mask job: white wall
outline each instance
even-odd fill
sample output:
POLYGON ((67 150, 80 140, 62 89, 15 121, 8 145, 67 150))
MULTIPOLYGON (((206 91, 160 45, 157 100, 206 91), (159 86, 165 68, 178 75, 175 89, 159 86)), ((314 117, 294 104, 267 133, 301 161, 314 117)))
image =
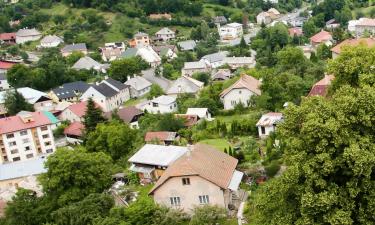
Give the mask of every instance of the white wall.
POLYGON ((77 115, 72 112, 69 108, 65 108, 67 109, 63 110, 59 117, 60 120, 64 121, 66 120, 72 122, 83 122, 83 118, 78 117, 77 115))
POLYGON ((159 104, 155 107, 152 102, 149 102, 149 104, 145 106, 145 109, 150 113, 156 114, 159 113, 163 114, 164 113, 171 113, 177 111, 177 103, 175 102, 167 105, 159 104))
POLYGON ((40 39, 41 37, 41 35, 37 35, 33 36, 25 36, 27 37, 16 36, 16 43, 18 44, 22 44, 29 41, 35 41, 40 39))
POLYGON ((243 88, 241 89, 234 89, 232 90, 223 97, 222 99, 224 106, 224 108, 225 110, 234 109, 235 105, 239 103, 240 101, 246 107, 248 106, 248 102, 254 94, 254 93, 247 89, 243 88))
POLYGON ((263 127, 265 128, 265 132, 263 135, 262 130, 262 128, 261 127, 263 126, 258 126, 258 134, 260 138, 267 138, 265 137, 269 136, 270 133, 275 131, 277 129, 273 126, 267 126, 263 127))

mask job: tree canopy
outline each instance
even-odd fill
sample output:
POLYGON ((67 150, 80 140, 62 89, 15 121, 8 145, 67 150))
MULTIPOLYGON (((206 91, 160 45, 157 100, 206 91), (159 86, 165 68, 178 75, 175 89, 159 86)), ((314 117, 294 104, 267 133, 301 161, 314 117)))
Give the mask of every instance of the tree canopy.
POLYGON ((22 94, 15 90, 10 90, 12 91, 7 91, 5 97, 4 105, 7 110, 7 113, 10 115, 16 115, 18 112, 23 111, 34 111, 34 106, 26 101, 22 94))

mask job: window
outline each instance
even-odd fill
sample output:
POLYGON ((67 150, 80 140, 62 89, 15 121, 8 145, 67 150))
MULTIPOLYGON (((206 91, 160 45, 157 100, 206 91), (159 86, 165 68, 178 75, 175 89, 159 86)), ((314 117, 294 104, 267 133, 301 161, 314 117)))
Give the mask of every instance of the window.
POLYGON ((170 109, 172 109, 172 106, 170 106, 170 109))
POLYGON ((25 149, 25 151, 27 151, 31 150, 30 146, 26 146, 25 149))
POLYGON ((14 136, 13 132, 12 134, 7 134, 6 137, 9 138, 13 138, 14 136))
POLYGON ((13 154, 17 154, 18 153, 18 149, 15 149, 10 151, 12 155, 13 154))
POLYGON ((242 92, 243 91, 239 90, 239 94, 242 94, 242 92))
POLYGON ((182 184, 185 185, 190 185, 190 178, 182 178, 182 184))
POLYGON ((171 206, 180 206, 181 203, 180 198, 181 197, 170 197, 171 206))
POLYGON ((261 133, 264 134, 265 134, 265 127, 261 126, 261 133))
POLYGON ((16 157, 12 159, 14 160, 12 161, 20 161, 20 157, 16 157))
POLYGON ((158 103, 152 103, 153 105, 153 107, 158 107, 158 103))
POLYGON ((40 128, 43 132, 44 131, 48 130, 48 127, 47 126, 43 126, 40 128))
POLYGON ((231 103, 232 106, 234 106, 238 103, 234 100, 232 100, 231 103))
POLYGON ((199 195, 199 200, 200 204, 208 204, 209 202, 209 196, 207 195, 201 195, 200 197, 199 195))
POLYGON ((27 159, 28 157, 28 159, 33 157, 33 156, 32 152, 31 154, 27 154, 26 157, 27 159))
POLYGON ((14 140, 13 142, 9 142, 9 146, 15 146, 16 144, 16 142, 14 140))
POLYGON ((50 144, 52 143, 48 141, 48 142, 43 143, 46 145, 44 146, 47 146, 52 145, 50 144))
POLYGON ((48 153, 52 153, 53 151, 53 149, 47 149, 46 152, 48 153))
POLYGON ((48 134, 44 134, 43 136, 42 134, 42 138, 46 139, 47 138, 50 136, 48 134))
POLYGON ((28 140, 30 139, 26 138, 22 140, 23 142, 24 143, 28 143, 30 141, 28 140))
POLYGON ((6 156, 4 156, 3 159, 6 163, 8 161, 8 157, 6 156))
POLYGON ((24 131, 20 131, 20 135, 22 136, 27 135, 27 130, 22 130, 24 131))

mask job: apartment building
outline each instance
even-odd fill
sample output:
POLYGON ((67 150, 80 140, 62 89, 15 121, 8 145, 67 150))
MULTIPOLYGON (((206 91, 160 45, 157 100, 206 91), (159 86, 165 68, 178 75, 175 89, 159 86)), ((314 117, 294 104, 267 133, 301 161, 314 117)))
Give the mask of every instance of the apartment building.
POLYGON ((52 113, 45 111, 39 112, 26 112, 13 116, 0 119, 0 164, 10 162, 21 161, 38 157, 40 155, 48 154, 54 152, 56 148, 52 131, 57 127, 59 121, 52 113))

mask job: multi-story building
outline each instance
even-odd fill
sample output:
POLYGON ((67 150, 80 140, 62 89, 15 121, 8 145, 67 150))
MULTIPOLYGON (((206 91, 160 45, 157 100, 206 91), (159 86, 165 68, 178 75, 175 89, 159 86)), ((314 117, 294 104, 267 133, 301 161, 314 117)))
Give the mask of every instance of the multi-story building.
POLYGON ((232 40, 241 37, 243 34, 243 29, 242 24, 238 23, 232 23, 228 24, 225 24, 227 25, 220 27, 219 25, 218 29, 219 35, 221 40, 232 40))
POLYGON ((49 112, 43 111, 41 112, 28 112, 13 116, 0 119, 0 164, 8 162, 22 161, 25 160, 35 158, 40 155, 54 152, 56 148, 54 140, 53 131, 59 122, 60 121, 49 112))

